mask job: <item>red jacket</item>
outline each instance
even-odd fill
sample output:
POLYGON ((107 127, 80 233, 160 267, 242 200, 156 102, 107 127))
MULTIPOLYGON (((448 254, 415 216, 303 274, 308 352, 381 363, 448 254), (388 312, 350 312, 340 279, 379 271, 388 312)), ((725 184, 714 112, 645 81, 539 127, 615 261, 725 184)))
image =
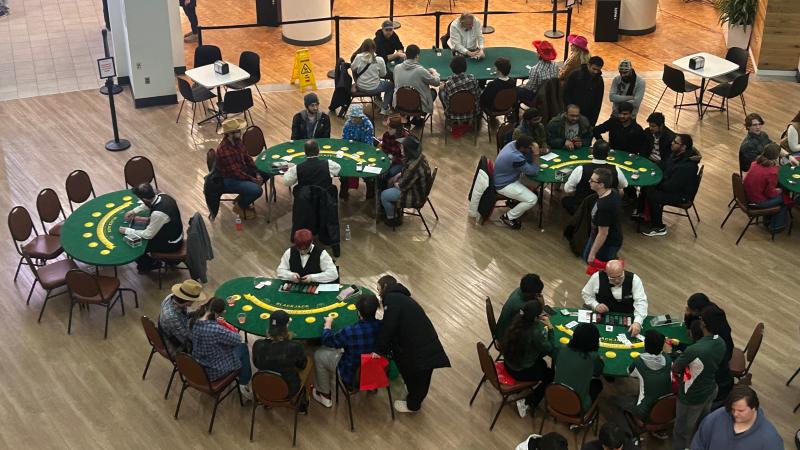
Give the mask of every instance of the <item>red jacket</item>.
POLYGON ((760 203, 780 195, 782 191, 778 186, 778 166, 767 167, 761 166, 757 162, 753 162, 746 174, 743 182, 746 195, 749 202, 756 203, 760 203))

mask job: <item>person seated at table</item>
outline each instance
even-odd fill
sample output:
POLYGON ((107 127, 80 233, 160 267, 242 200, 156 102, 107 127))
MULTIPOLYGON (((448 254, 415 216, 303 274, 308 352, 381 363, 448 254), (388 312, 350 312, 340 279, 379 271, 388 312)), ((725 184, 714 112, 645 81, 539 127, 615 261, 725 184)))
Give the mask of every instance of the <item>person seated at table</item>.
POLYGON ((393 72, 394 76, 395 90, 393 100, 393 107, 396 107, 397 99, 397 90, 403 87, 411 87, 419 93, 421 103, 420 107, 423 112, 429 113, 433 113, 433 102, 436 97, 436 92, 431 86, 439 86, 441 82, 438 72, 433 68, 425 69, 419 62, 419 56, 420 50, 417 45, 411 44, 406 49, 406 60, 396 66, 393 72))
POLYGON ((387 62, 392 61, 398 63, 405 59, 404 46, 394 28, 394 21, 386 19, 382 24, 381 28, 376 31, 374 41, 376 48, 375 54, 383 59, 387 62))
POLYGON ((648 127, 645 134, 647 139, 647 150, 641 154, 649 159, 658 165, 663 169, 666 162, 671 157, 671 144, 675 137, 675 133, 665 125, 665 118, 663 114, 659 112, 652 112, 647 119, 648 127))
POLYGON ((304 96, 304 109, 294 115, 292 122, 291 135, 291 140, 302 140, 311 139, 330 138, 331 128, 330 119, 328 115, 319 109, 319 99, 316 93, 310 92, 304 96))
POLYGON ((421 143, 415 135, 411 134, 398 140, 402 146, 403 166, 400 172, 392 177, 387 182, 387 188, 380 193, 380 200, 384 210, 386 225, 394 227, 401 225, 401 216, 397 215, 398 209, 409 208, 418 208, 424 203, 427 197, 428 189, 432 181, 431 169, 425 156, 422 151, 421 143))
POLYGON ((315 381, 316 385, 312 391, 312 395, 315 400, 327 408, 332 407, 331 393, 336 387, 333 382, 337 368, 341 380, 345 386, 359 388, 359 380, 355 377, 361 366, 361 355, 372 353, 375 349, 375 345, 382 323, 374 317, 380 305, 375 295, 362 294, 355 303, 358 314, 358 322, 343 328, 334 333, 332 329, 334 318, 326 315, 323 328, 322 341, 322 346, 314 352, 315 381))
POLYGON ((590 163, 579 165, 570 173, 569 177, 563 187, 565 194, 573 194, 563 196, 561 202, 562 206, 568 211, 570 215, 573 215, 583 200, 593 192, 590 183, 591 176, 596 168, 605 167, 613 171, 614 175, 612 177, 611 188, 616 190, 628 187, 628 182, 621 169, 614 165, 610 164, 607 160, 609 153, 610 147, 607 141, 600 139, 594 143, 592 151, 592 159, 590 163))
POLYGON ((169 355, 173 356, 180 352, 191 352, 191 332, 189 325, 190 317, 186 309, 193 304, 203 304, 208 299, 202 290, 202 285, 196 280, 190 279, 180 283, 173 285, 170 294, 162 301, 158 321, 158 327, 169 355))
MULTIPOLYGON (((290 398, 300 390, 302 380, 307 380, 307 374, 312 368, 303 346, 300 342, 292 341, 288 326, 292 319, 286 311, 278 310, 271 313, 267 333, 269 338, 259 339, 253 345, 253 365, 260 370, 274 372, 280 375, 287 382, 290 398)), ((303 398, 304 404, 308 401, 303 398)))
MULTIPOLYGON (((347 119, 343 127, 343 132, 342 139, 373 145, 374 137, 374 127, 370 119, 364 114, 362 105, 358 104, 351 104, 348 109, 347 114, 347 119)), ((358 188, 358 177, 341 177, 340 182, 341 186, 339 194, 340 198, 347 199, 350 187, 358 188)), ((367 198, 373 198, 374 194, 374 185, 372 181, 367 180, 367 198)))
POLYGON ((380 149, 389 157, 391 161, 390 166, 386 174, 387 179, 396 176, 402 169, 403 164, 402 153, 402 146, 399 140, 409 135, 409 131, 404 127, 404 119, 399 113, 386 118, 383 123, 387 128, 381 139, 380 149))
POLYGON ((568 77, 565 84, 563 94, 563 99, 565 107, 571 104, 578 105, 581 111, 587 118, 592 127, 596 124, 602 107, 604 87, 604 81, 602 75, 602 69, 604 62, 602 58, 598 56, 592 56, 587 63, 580 66, 578 70, 574 70, 568 77))
POLYGON ((529 77, 524 86, 517 87, 517 105, 523 103, 529 106, 533 105, 539 87, 543 85, 545 81, 558 77, 559 68, 555 61, 557 53, 549 41, 534 40, 532 43, 536 50, 538 55, 538 62, 530 67, 529 77))
POLYGON ((780 211, 775 215, 763 217, 763 223, 773 234, 783 231, 788 223, 790 206, 784 198, 783 191, 778 185, 778 161, 780 157, 780 147, 773 142, 764 147, 763 151, 751 164, 744 178, 743 182, 746 196, 752 207, 761 209, 780 206, 780 211))
POLYGON ((307 159, 299 164, 291 166, 283 176, 283 182, 285 186, 290 187, 296 184, 299 187, 310 185, 325 187, 332 185, 332 178, 338 176, 341 169, 340 165, 331 159, 319 159, 319 153, 320 149, 318 143, 314 140, 307 140, 304 145, 304 152, 307 159))
POLYGON ((484 49, 484 38, 482 34, 482 27, 478 20, 472 15, 468 13, 462 13, 460 17, 451 22, 449 26, 449 37, 447 44, 454 54, 460 54, 473 59, 481 59, 485 56, 484 49))
POLYGON ((534 147, 533 139, 529 136, 523 135, 516 140, 505 145, 497 155, 494 168, 494 185, 497 193, 518 202, 511 210, 501 216, 501 221, 512 229, 520 229, 522 225, 520 218, 528 210, 535 206, 538 198, 534 192, 519 180, 521 176, 531 177, 536 175, 539 170, 539 157, 540 153, 538 146, 534 147))
POLYGON ((588 323, 580 323, 573 330, 572 338, 566 347, 556 349, 554 368, 554 376, 553 383, 563 384, 574 390, 580 399, 582 413, 588 411, 594 401, 603 389, 602 381, 598 378, 603 372, 604 363, 598 354, 600 338, 600 334, 596 325, 588 323))
POLYGON ((693 197, 698 187, 698 165, 701 159, 699 151, 693 147, 693 140, 689 134, 678 134, 672 142, 670 159, 665 163, 662 181, 658 185, 645 188, 639 198, 638 208, 634 213, 634 217, 639 217, 639 212, 644 211, 645 201, 649 205, 651 230, 642 232, 646 236, 663 236, 667 234, 667 230, 662 221, 664 205, 678 204, 685 203, 693 197))
MULTIPOLYGON (((664 351, 666 338, 657 329, 650 329, 645 334, 645 343, 644 350, 639 357, 634 359, 628 369, 630 376, 639 379, 639 390, 631 412, 644 421, 648 418, 651 410, 656 401, 662 396, 672 393, 672 384, 671 373, 672 359, 670 354, 664 351)), ((663 438, 668 437, 664 434, 663 438)))
MULTIPOLYGON (((388 74, 385 61, 382 57, 376 55, 376 43, 371 39, 365 39, 357 52, 357 55, 351 64, 351 69, 356 87, 361 92, 372 95, 383 94, 383 101, 380 114, 387 115, 392 104, 392 96, 394 92, 394 87, 391 81, 383 79, 388 74)), ((360 105, 350 105, 353 106, 362 106, 360 105)))
POLYGON ((516 401, 520 417, 525 417, 528 410, 534 411, 544 396, 545 389, 553 381, 553 369, 549 367, 543 358, 552 354, 554 346, 554 332, 548 316, 543 314, 543 305, 538 301, 528 301, 514 315, 508 328, 500 340, 505 366, 509 374, 517 381, 541 381, 527 398, 516 401))
POLYGON ((544 286, 538 274, 529 273, 523 276, 518 287, 510 294, 506 302, 503 306, 500 314, 497 320, 494 338, 498 341, 503 338, 512 320, 527 302, 536 301, 544 305, 544 299, 542 294, 544 286))
POLYGON ((584 303, 594 311, 600 313, 605 313, 609 312, 623 314, 633 315, 633 322, 627 330, 632 337, 640 334, 644 320, 648 313, 648 300, 641 280, 638 275, 624 269, 623 261, 615 260, 608 261, 605 269, 594 273, 583 288, 581 294, 584 303))
POLYGON ((263 193, 262 185, 264 181, 251 156, 247 153, 242 140, 242 132, 247 126, 247 122, 240 118, 231 118, 224 121, 220 132, 224 137, 216 149, 215 169, 222 178, 225 191, 239 194, 233 206, 234 213, 244 220, 246 210, 250 210, 255 215, 253 204, 263 193))
POLYGON ((565 81, 572 72, 577 70, 583 65, 588 64, 591 57, 588 47, 588 42, 586 38, 582 36, 574 34, 567 35, 567 40, 569 44, 569 53, 567 59, 561 67, 558 77, 562 82, 565 81))
POLYGON ((565 149, 571 151, 580 148, 590 146, 592 141, 592 127, 586 117, 581 114, 580 106, 571 104, 566 107, 565 112, 551 119, 547 126, 548 146, 552 149, 565 149))
POLYGON ((544 154, 548 153, 547 138, 547 133, 544 125, 542 121, 542 116, 537 108, 532 107, 524 112, 519 125, 514 130, 512 136, 512 140, 516 140, 523 135, 527 135, 533 139, 533 145, 539 148, 540 154, 544 154))
POLYGON ((481 107, 485 110, 492 110, 496 96, 501 91, 509 89, 516 89, 516 82, 508 77, 511 70, 511 65, 509 59, 502 57, 498 57, 494 63, 498 77, 489 82, 481 94, 480 99, 481 107))
MULTIPOLYGON (((779 145, 790 154, 800 153, 800 110, 790 122, 787 126, 781 137, 783 137, 779 145)), ((790 158, 792 165, 797 166, 799 162, 792 156, 790 158)))
POLYGON ((593 264, 595 260, 606 261, 615 259, 623 243, 623 235, 620 222, 620 217, 622 213, 622 206, 621 197, 617 189, 612 188, 615 176, 608 168, 600 167, 594 169, 589 180, 591 189, 598 197, 594 206, 591 211, 591 231, 582 255, 587 264, 593 264))
POLYGON ((625 103, 632 105, 631 117, 635 120, 645 92, 646 84, 645 80, 637 75, 629 59, 622 59, 618 65, 619 75, 613 79, 609 93, 609 101, 612 102, 612 116, 619 114, 619 107, 625 103))
POLYGON ((635 120, 633 115, 633 105, 624 101, 617 106, 617 115, 611 117, 604 122, 596 126, 593 130, 593 137, 600 138, 603 134, 608 133, 608 141, 611 148, 633 154, 643 153, 647 147, 647 138, 642 127, 635 120))
POLYGON ((453 74, 448 80, 444 82, 443 86, 439 91, 439 98, 444 108, 446 118, 449 121, 458 123, 457 127, 462 128, 464 127, 469 128, 469 124, 476 120, 480 113, 480 106, 481 90, 477 81, 474 75, 466 73, 467 67, 467 63, 465 57, 461 55, 455 55, 451 60, 449 66, 453 74), (475 99, 475 108, 473 113, 458 114, 454 113, 450 110, 450 99, 457 93, 463 91, 471 93, 475 99))
POLYGON ((747 172, 750 168, 752 163, 762 152, 765 146, 773 142, 762 128, 765 122, 758 113, 750 113, 745 118, 745 126, 747 130, 747 134, 740 145, 739 152, 739 160, 740 172, 747 172))
POLYGON ((199 364, 203 366, 210 382, 215 381, 234 371, 239 371, 238 386, 242 397, 248 400, 252 400, 252 393, 249 384, 252 372, 250 364, 250 356, 247 344, 243 343, 239 333, 228 328, 223 316, 226 306, 225 300, 217 297, 213 297, 198 310, 190 322, 192 349, 192 356, 199 364))
POLYGON ((170 253, 178 251, 183 244, 183 226, 180 212, 177 203, 173 197, 164 193, 156 193, 149 183, 143 183, 133 188, 132 192, 143 202, 133 209, 125 213, 124 220, 131 226, 122 226, 117 230, 122 234, 128 236, 136 236, 142 239, 148 240, 146 252, 136 260, 138 273, 145 273, 161 267, 162 263, 152 258, 149 253, 170 253), (133 223, 138 214, 149 212, 150 216, 145 229, 137 230, 133 228, 133 223))
POLYGON ((276 277, 282 280, 304 283, 331 283, 339 278, 338 270, 328 252, 320 247, 313 244, 313 233, 307 229, 298 229, 293 236, 294 245, 284 252, 276 272, 276 277))

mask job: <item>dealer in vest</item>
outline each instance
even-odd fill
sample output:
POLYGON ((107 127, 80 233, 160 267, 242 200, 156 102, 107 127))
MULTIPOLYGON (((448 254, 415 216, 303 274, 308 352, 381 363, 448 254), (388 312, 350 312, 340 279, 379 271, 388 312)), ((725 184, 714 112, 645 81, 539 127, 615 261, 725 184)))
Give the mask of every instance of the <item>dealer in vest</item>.
POLYGON ((563 187, 563 191, 568 195, 562 197, 562 205, 570 214, 574 214, 583 200, 589 195, 593 193, 589 185, 589 181, 594 170, 599 167, 607 167, 615 171, 616 175, 614 178, 611 188, 616 189, 623 189, 628 187, 628 182, 622 171, 619 167, 609 164, 607 160, 610 150, 609 143, 599 138, 593 146, 591 162, 577 167, 571 172, 569 177, 563 187))
POLYGON ((282 280, 307 283, 328 283, 335 282, 339 277, 337 268, 327 251, 313 244, 313 236, 311 231, 307 229, 300 229, 295 232, 293 241, 295 245, 286 250, 277 269, 277 277, 282 280))
POLYGON ((310 185, 325 187, 332 185, 332 177, 337 177, 342 167, 336 162, 330 159, 323 160, 319 158, 320 149, 318 143, 314 140, 308 140, 304 145, 305 161, 297 165, 291 166, 283 176, 283 182, 285 186, 290 187, 296 184, 300 187, 310 185))
POLYGON ((631 336, 638 336, 642 328, 642 324, 648 313, 648 307, 647 298, 641 280, 636 274, 624 270, 623 262, 619 260, 612 260, 607 263, 605 270, 594 273, 590 278, 582 290, 582 297, 585 304, 596 312, 601 313, 609 312, 634 315, 634 319, 628 331, 631 336))

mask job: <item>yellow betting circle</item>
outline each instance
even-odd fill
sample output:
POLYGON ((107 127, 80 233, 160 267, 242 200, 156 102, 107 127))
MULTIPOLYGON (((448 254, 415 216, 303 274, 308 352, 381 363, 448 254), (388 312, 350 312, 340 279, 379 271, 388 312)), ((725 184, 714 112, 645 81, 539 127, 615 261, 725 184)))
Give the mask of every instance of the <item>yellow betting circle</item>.
POLYGON ((325 145, 321 148, 326 149, 330 149, 332 148, 331 145, 325 145))
POLYGON ((354 304, 349 304, 347 307, 347 309, 352 311, 356 310, 356 305, 354 304))
POLYGON ((104 249, 100 251, 101 256, 102 255, 106 255, 110 254, 110 250, 106 249, 104 249))
POLYGON ((634 351, 630 353, 630 355, 632 358, 636 358, 640 356, 640 354, 641 353, 637 352, 634 351))
POLYGON ((125 201, 131 201, 133 199, 132 196, 126 195, 127 196, 123 196, 122 200, 125 201))
POLYGON ((638 169, 640 172, 647 172, 648 170, 649 169, 643 167, 638 169))
POLYGON ((611 351, 607 351, 606 353, 605 351, 605 356, 610 359, 616 358, 616 353, 611 351))
POLYGON ((248 312, 252 310, 253 309, 252 305, 245 305, 242 307, 242 311, 248 312))
POLYGON ((279 159, 280 157, 280 155, 276 154, 274 154, 270 157, 273 159, 279 159))
MULTIPOLYGON (((346 302, 340 301, 326 306, 310 309, 305 309, 301 310, 297 309, 289 309, 283 310, 292 315, 309 315, 325 313, 347 306, 346 302)), ((251 294, 243 294, 245 299, 258 306, 269 311, 276 311, 282 309, 268 304, 251 294)))
POLYGON ((291 148, 290 148, 286 150, 287 153, 291 153, 290 154, 295 152, 295 150, 291 148))
POLYGON ((88 232, 82 234, 82 237, 86 238, 90 238, 94 235, 92 233, 88 232))
POLYGON ((616 158, 612 156, 608 156, 606 159, 609 161, 614 161, 615 159, 616 158))
POLYGON ((90 228, 94 226, 94 223, 92 222, 87 222, 83 225, 87 228, 90 228))
POLYGON ((578 159, 578 156, 576 155, 571 155, 570 154, 569 159, 572 160, 578 159))
POLYGON ((260 318, 265 320, 269 318, 270 316, 270 314, 268 313, 263 313, 259 315, 260 318))
POLYGON ((556 158, 552 160, 554 161, 552 162, 559 163, 562 161, 560 158, 556 158))
POLYGON ((371 163, 373 163, 377 161, 377 159, 375 158, 368 158, 367 161, 371 163))
POLYGON ((549 167, 548 164, 541 164, 540 167, 543 168, 547 168, 549 167))
POLYGON ((87 244, 89 246, 87 247, 93 248, 98 247, 99 244, 96 242, 91 242, 87 244))
POLYGON ((314 323, 316 320, 316 318, 312 316, 310 316, 305 318, 305 322, 311 324, 309 323, 314 323))
MULTIPOLYGON (((633 343, 629 345, 625 344, 617 344, 601 341, 598 347, 610 349, 627 350, 638 348, 644 348, 644 342, 633 343)), ((557 325, 555 328, 569 336, 573 336, 573 330, 568 328, 563 325, 557 325)))
POLYGON ((345 151, 349 150, 349 147, 344 146, 340 148, 340 150, 345 151))
POLYGON ((800 174, 794 174, 793 173, 792 178, 796 179, 800 179, 800 174))
POLYGON ((336 312, 330 312, 327 316, 334 319, 339 317, 339 314, 336 312))
POLYGON ((570 339, 566 337, 561 337, 559 340, 559 342, 566 345, 567 344, 570 342, 570 339))
POLYGON ((627 165, 631 165, 634 163, 631 161, 624 161, 624 164, 627 165))
POLYGON ((93 212, 91 215, 91 216, 97 218, 95 217, 99 217, 103 214, 100 212, 93 212))

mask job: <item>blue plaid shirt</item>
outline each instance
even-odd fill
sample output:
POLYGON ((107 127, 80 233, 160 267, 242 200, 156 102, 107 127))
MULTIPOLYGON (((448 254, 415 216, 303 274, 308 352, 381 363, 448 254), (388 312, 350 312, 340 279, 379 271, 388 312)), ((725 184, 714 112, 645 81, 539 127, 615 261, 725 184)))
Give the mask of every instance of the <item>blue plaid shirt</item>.
POLYGON ((241 362, 233 349, 242 342, 238 333, 231 331, 220 325, 214 320, 198 320, 192 329, 192 355, 205 369, 210 380, 214 381, 233 371, 241 368, 241 362))
POLYGON ((381 326, 381 321, 372 319, 374 320, 360 320, 357 323, 344 328, 336 333, 329 329, 324 329, 322 336, 322 344, 332 348, 343 348, 344 352, 338 364, 338 369, 342 379, 346 386, 352 386, 359 380, 354 380, 355 374, 361 363, 361 354, 373 352, 379 331, 381 326))

